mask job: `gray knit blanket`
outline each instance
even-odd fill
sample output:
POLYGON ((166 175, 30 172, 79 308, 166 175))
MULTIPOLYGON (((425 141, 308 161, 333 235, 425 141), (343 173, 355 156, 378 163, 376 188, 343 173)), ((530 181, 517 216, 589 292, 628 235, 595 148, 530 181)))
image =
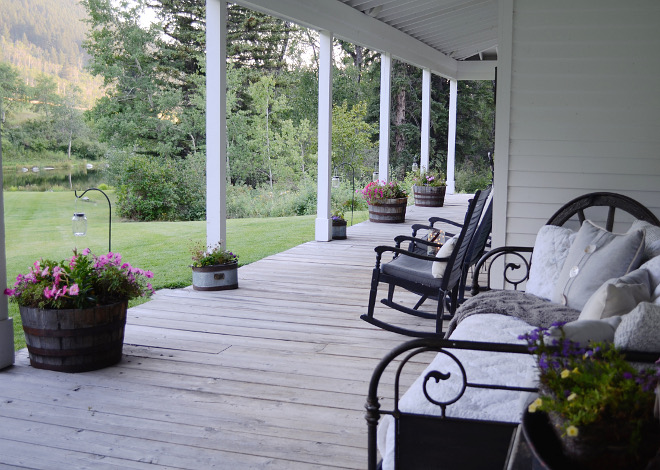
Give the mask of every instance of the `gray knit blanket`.
POLYGON ((482 293, 467 300, 456 312, 449 325, 445 337, 448 338, 460 322, 471 315, 488 313, 492 313, 517 317, 534 327, 542 327, 547 328, 557 321, 568 322, 578 319, 580 312, 574 309, 554 303, 536 296, 519 291, 503 290, 495 290, 482 293))

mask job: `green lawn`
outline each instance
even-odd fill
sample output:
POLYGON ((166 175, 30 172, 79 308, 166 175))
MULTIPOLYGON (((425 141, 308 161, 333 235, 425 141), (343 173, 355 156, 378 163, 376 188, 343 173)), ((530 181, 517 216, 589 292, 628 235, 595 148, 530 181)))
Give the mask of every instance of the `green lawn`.
MULTIPOLYGON (((72 192, 4 192, 5 212, 5 227, 8 282, 10 286, 19 273, 25 273, 35 260, 41 258, 62 259, 70 256, 74 247, 81 249, 88 247, 96 254, 106 253, 108 246, 108 209, 106 199, 99 192, 88 192, 89 202, 76 201, 72 192), (88 230, 86 237, 74 237, 71 230, 71 219, 74 211, 85 212, 88 219, 88 230)), ((156 289, 187 286, 191 284, 190 249, 193 244, 205 241, 205 222, 126 222, 113 216, 112 231, 112 250, 122 254, 123 259, 135 266, 154 271, 154 285, 156 289)), ((296 217, 248 219, 231 219, 227 221, 227 248, 238 254, 240 266, 314 239, 314 216, 296 217)), ((16 350, 25 347, 18 307, 10 302, 10 316, 14 318, 16 350)), ((367 219, 367 211, 355 213, 354 224, 367 219)))

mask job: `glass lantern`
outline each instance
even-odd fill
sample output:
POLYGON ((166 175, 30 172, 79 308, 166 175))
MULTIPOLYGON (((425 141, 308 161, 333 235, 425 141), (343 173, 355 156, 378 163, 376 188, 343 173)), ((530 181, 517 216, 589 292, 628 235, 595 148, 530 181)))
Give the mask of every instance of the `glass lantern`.
POLYGON ((341 181, 339 176, 336 175, 332 177, 332 187, 334 188, 338 188, 340 187, 340 183, 341 181))
POLYGON ((73 214, 72 223, 72 231, 75 236, 82 236, 86 235, 87 227, 87 219, 84 213, 77 212, 73 214))

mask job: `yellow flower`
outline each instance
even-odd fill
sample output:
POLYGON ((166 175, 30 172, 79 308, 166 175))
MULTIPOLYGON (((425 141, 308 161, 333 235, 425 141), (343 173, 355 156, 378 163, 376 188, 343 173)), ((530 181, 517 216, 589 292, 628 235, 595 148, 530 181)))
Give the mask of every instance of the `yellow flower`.
POLYGON ((566 430, 566 434, 570 437, 574 437, 578 436, 579 433, 578 428, 572 425, 570 426, 568 426, 566 430))
POLYGON ((528 410, 530 413, 534 413, 537 409, 537 408, 541 406, 542 404, 543 403, 541 398, 537 398, 536 400, 529 405, 528 410))
POLYGON ((567 401, 571 401, 575 399, 576 397, 577 399, 577 397, 576 393, 572 393, 567 397, 567 401))
POLYGON ((561 373, 561 378, 564 379, 568 378, 570 375, 570 371, 566 369, 564 369, 561 373))
POLYGON ((579 372, 579 371, 578 367, 575 367, 572 372, 574 374, 578 374, 579 372))

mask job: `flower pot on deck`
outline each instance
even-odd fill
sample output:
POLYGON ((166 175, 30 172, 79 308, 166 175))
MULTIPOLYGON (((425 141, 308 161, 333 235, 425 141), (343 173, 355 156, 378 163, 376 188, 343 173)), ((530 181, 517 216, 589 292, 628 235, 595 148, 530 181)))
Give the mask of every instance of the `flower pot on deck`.
POLYGON ((213 291, 234 289, 238 288, 238 277, 237 273, 238 267, 238 262, 228 264, 206 266, 202 267, 192 267, 192 271, 193 289, 201 291, 213 291))
POLYGON ((414 200, 416 206, 425 207, 442 207, 444 204, 446 190, 446 186, 421 186, 413 185, 414 200))
POLYGON ((95 370, 118 363, 121 359, 128 302, 124 301, 118 303, 82 309, 43 309, 20 306, 19 308, 31 365, 36 368, 65 372, 81 372, 95 370))
POLYGON ((332 239, 347 239, 347 222, 344 220, 332 220, 332 239))
POLYGON ((404 197, 403 198, 383 199, 377 202, 368 205, 369 217, 369 221, 377 223, 401 223, 405 222, 405 217, 408 198, 404 197))

